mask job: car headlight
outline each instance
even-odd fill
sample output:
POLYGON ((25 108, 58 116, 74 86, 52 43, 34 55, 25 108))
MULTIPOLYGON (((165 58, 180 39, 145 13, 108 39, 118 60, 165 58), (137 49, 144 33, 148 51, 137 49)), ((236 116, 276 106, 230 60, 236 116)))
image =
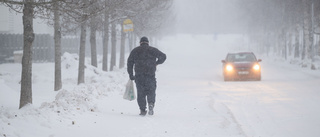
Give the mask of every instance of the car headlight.
POLYGON ((254 71, 255 70, 260 70, 260 65, 256 64, 253 66, 254 71))
POLYGON ((233 66, 231 65, 227 65, 226 68, 227 71, 232 71, 233 70, 233 66))

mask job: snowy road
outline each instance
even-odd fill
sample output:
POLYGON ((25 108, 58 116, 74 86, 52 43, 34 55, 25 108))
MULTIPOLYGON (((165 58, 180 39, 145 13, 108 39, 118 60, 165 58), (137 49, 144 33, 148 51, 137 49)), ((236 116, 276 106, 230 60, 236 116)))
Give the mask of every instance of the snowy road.
MULTIPOLYGON (((174 51, 170 52, 174 58, 170 58, 170 53, 168 56, 168 61, 163 68, 165 72, 160 72, 161 76, 160 89, 173 101, 175 108, 171 110, 173 111, 184 104, 190 104, 189 109, 198 108, 201 104, 204 109, 210 109, 214 112, 206 111, 199 111, 194 114, 195 117, 203 117, 204 115, 209 118, 216 118, 206 121, 210 128, 223 130, 219 133, 223 133, 228 130, 234 131, 228 133, 232 136, 265 137, 275 136, 276 137, 299 137, 303 136, 316 137, 320 135, 320 110, 318 105, 320 104, 320 75, 319 71, 307 71, 297 67, 279 62, 275 62, 267 58, 261 63, 262 67, 262 81, 248 81, 224 82, 222 77, 221 60, 225 57, 227 50, 220 46, 227 46, 226 40, 218 43, 201 43, 193 45, 183 46, 177 43, 174 46, 180 46, 181 51, 174 51), (180 98, 187 102, 182 102, 180 98), (165 85, 165 88, 161 87, 165 85)), ((213 131, 211 136, 217 134, 213 131)), ((199 41, 211 41, 209 40, 198 40, 199 41)))

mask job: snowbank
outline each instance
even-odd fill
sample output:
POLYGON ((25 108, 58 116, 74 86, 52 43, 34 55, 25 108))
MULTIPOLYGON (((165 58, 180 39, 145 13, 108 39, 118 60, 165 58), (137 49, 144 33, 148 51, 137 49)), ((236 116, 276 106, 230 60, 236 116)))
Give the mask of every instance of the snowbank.
POLYGON ((20 95, 19 95, 20 85, 18 79, 20 74, 21 66, 10 70, 9 68, 14 67, 10 64, 2 64, 1 69, 5 69, 0 74, 0 85, 1 89, 0 93, 0 136, 6 135, 2 133, 9 135, 24 136, 17 133, 15 133, 14 127, 24 126, 30 121, 41 124, 40 127, 49 127, 55 123, 57 119, 61 119, 58 121, 65 121, 72 115, 80 114, 86 112, 95 112, 99 111, 98 102, 113 94, 122 94, 124 91, 125 83, 128 78, 125 69, 119 69, 112 72, 105 72, 86 63, 85 74, 85 84, 77 85, 78 65, 78 56, 75 54, 64 53, 62 57, 62 74, 63 88, 57 92, 52 91, 54 77, 52 73, 53 71, 53 63, 34 64, 33 70, 33 84, 35 88, 33 88, 34 102, 37 102, 37 95, 40 100, 46 100, 39 106, 33 104, 28 105, 19 110, 18 106, 20 95), (50 97, 46 97, 44 94, 55 97, 52 102, 50 97), (3 66, 10 66, 8 69, 3 66), (12 85, 15 89, 11 88, 12 85))
POLYGON ((284 63, 291 64, 293 68, 294 67, 300 66, 298 67, 302 68, 305 68, 307 70, 314 70, 319 71, 320 69, 320 56, 315 56, 314 60, 308 59, 302 60, 299 58, 288 57, 288 59, 287 60, 281 57, 273 56, 268 56, 266 57, 265 55, 265 58, 269 58, 267 59, 280 63, 284 63))
MULTIPOLYGON (((99 111, 96 104, 96 100, 102 99, 107 96, 110 92, 123 93, 125 83, 124 82, 127 78, 126 72, 124 69, 120 70, 116 70, 112 72, 105 72, 89 64, 85 64, 86 68, 85 69, 85 78, 86 84, 81 84, 70 90, 68 89, 61 89, 56 96, 54 102, 45 102, 41 105, 40 109, 51 109, 51 111, 60 113, 66 111, 67 113, 72 112, 76 110, 85 111, 99 111)), ((63 75, 63 82, 72 80, 74 82, 76 81, 78 69, 78 56, 75 54, 64 53, 62 57, 63 75)))

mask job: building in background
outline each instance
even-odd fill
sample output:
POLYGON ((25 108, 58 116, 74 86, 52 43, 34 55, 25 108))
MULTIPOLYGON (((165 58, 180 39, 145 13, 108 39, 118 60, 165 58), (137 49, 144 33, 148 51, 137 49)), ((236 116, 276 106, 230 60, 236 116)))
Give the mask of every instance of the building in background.
POLYGON ((14 14, 11 12, 10 12, 8 8, 1 5, 0 8, 0 33, 14 33, 14 14))
MULTIPOLYGON (((9 10, 9 8, 3 5, 0 5, 0 33, 8 33, 21 34, 23 33, 22 14, 20 13, 16 13, 15 11, 9 10)), ((48 34, 53 35, 53 27, 47 25, 45 20, 42 20, 37 18, 33 20, 34 32, 36 34, 48 34)))

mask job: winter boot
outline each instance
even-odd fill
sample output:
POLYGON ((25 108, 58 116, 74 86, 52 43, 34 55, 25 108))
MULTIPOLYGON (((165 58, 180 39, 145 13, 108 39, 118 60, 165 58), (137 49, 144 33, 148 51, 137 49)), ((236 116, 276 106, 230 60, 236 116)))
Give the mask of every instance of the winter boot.
POLYGON ((149 112, 148 113, 149 115, 153 115, 154 114, 153 107, 154 109, 154 104, 149 104, 149 112))
POLYGON ((139 115, 141 116, 145 116, 147 112, 146 110, 140 110, 140 114, 139 115))

